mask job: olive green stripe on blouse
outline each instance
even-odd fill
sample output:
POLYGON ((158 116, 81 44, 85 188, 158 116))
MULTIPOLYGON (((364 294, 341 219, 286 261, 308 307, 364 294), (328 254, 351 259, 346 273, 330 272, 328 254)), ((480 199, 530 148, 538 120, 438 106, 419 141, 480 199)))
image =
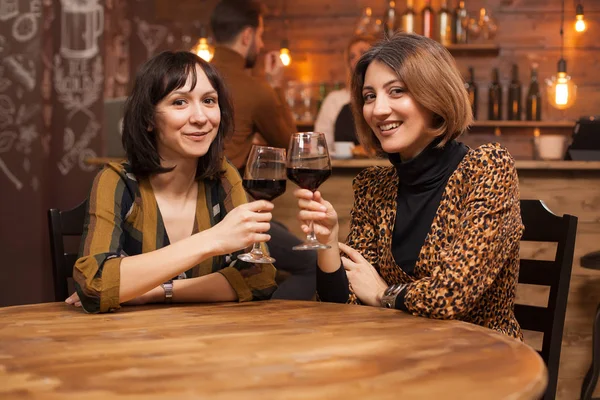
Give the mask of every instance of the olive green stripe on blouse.
POLYGON ((158 224, 158 216, 157 212, 158 208, 149 180, 144 178, 139 180, 139 187, 141 199, 143 205, 142 210, 143 211, 142 220, 143 226, 141 230, 143 233, 142 252, 145 253, 153 251, 157 249, 157 240, 158 234, 157 230, 158 224))
POLYGON ((110 169, 106 169, 99 177, 98 187, 110 188, 114 188, 114 191, 94 191, 90 197, 90 221, 93 221, 87 233, 86 240, 85 254, 95 254, 113 252, 118 252, 120 243, 121 232, 121 213, 120 206, 125 188, 125 185, 120 176, 114 171, 110 169), (112 238, 107 241, 107 237, 112 238))

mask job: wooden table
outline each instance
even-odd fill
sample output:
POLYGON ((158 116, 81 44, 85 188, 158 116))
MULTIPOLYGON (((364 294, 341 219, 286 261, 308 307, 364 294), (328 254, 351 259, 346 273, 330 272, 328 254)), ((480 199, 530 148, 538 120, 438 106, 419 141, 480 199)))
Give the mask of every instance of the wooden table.
POLYGON ((536 399, 546 386, 546 370, 543 362, 536 352, 524 344, 487 329, 461 322, 432 320, 410 316, 400 311, 339 304, 291 301, 268 301, 239 304, 126 307, 116 313, 91 315, 61 303, 54 303, 0 308, 0 399, 9 399, 346 399, 536 399))

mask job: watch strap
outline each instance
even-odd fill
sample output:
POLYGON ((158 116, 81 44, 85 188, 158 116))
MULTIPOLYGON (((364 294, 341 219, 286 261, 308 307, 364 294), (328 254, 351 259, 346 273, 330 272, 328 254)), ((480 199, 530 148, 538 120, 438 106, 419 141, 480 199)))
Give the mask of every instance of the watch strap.
POLYGON ((165 303, 169 304, 172 303, 173 293, 173 281, 172 279, 160 285, 164 291, 165 299, 165 303))

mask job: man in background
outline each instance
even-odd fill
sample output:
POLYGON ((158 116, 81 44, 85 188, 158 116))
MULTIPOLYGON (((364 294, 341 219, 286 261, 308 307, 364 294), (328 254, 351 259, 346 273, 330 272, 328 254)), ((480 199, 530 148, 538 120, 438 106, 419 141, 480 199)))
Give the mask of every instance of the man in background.
MULTIPOLYGON (((269 146, 287 148, 291 135, 297 130, 282 89, 284 68, 277 52, 266 53, 264 77, 252 76, 251 70, 255 65, 263 46, 263 7, 257 0, 221 0, 216 6, 211 15, 211 28, 217 44, 212 61, 224 78, 233 100, 235 124, 233 137, 225 143, 225 155, 238 169, 242 174, 256 133, 260 134, 269 146)), ((271 254, 276 260, 277 269, 292 273, 290 277, 280 284, 272 298, 307 300, 314 297, 316 290, 316 252, 304 251, 293 251, 292 247, 302 242, 279 223, 271 221, 269 248, 271 254)))
POLYGON ((225 146, 225 153, 229 160, 242 172, 253 143, 254 133, 259 133, 269 146, 287 148, 291 136, 296 130, 294 119, 285 99, 282 87, 283 83, 284 67, 277 52, 266 53, 264 64, 264 78, 250 75, 250 71, 258 61, 259 54, 264 46, 262 38, 264 28, 261 4, 254 0, 222 0, 216 6, 211 16, 211 28, 217 44, 212 62, 224 77, 233 98, 235 114, 235 131, 233 137, 225 146))

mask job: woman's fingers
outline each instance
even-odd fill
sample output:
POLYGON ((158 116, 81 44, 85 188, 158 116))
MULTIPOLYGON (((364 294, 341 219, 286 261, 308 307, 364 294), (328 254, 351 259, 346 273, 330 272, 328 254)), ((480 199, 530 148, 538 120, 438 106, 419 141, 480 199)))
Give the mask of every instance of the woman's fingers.
POLYGON ((326 219, 328 215, 324 212, 316 211, 309 211, 303 210, 298 213, 298 219, 303 222, 312 220, 313 221, 326 219))
POLYGON ((264 212, 273 210, 274 206, 274 204, 265 200, 257 200, 259 201, 254 201, 243 205, 239 207, 244 207, 249 210, 254 212, 258 212, 260 211, 264 212))
POLYGON ((350 271, 354 270, 358 267, 357 263, 356 263, 349 259, 345 257, 341 257, 342 264, 344 268, 346 271, 350 271))
POLYGON ((327 211, 327 207, 324 205, 315 201, 311 200, 300 199, 299 201, 298 199, 298 205, 300 209, 304 209, 316 211, 323 211, 323 212, 327 211))
POLYGON ((79 302, 79 304, 81 304, 77 292, 75 292, 64 301, 68 304, 75 305, 79 302))
POLYGON ((310 191, 306 189, 298 189, 294 191, 294 196, 299 199, 312 200, 313 198, 313 192, 310 191))
POLYGON ((349 246, 343 243, 340 242, 338 243, 339 247, 340 251, 341 251, 348 256, 356 263, 363 261, 364 261, 364 257, 357 251, 349 246))

